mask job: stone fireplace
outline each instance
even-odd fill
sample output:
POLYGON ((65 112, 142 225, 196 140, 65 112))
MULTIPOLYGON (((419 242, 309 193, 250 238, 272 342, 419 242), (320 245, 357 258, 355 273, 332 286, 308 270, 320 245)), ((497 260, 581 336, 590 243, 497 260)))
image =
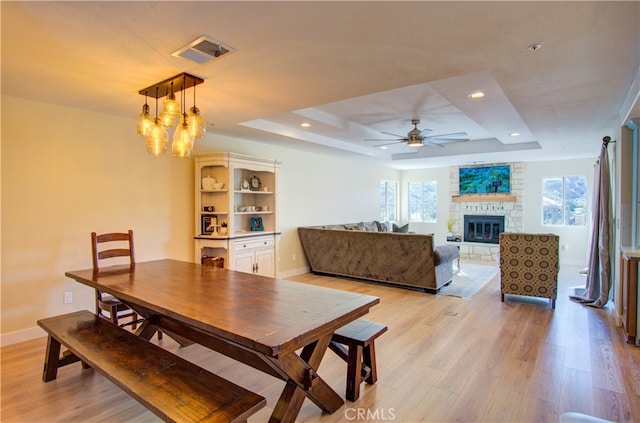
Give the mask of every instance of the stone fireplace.
POLYGON ((455 166, 450 167, 450 187, 451 199, 449 213, 449 219, 454 222, 451 232, 451 236, 460 238, 460 258, 495 262, 499 255, 499 232, 523 232, 524 171, 525 163, 521 162, 511 162, 511 168, 510 193, 494 193, 471 195, 459 195, 459 168, 455 166), (468 216, 474 216, 479 219, 471 227, 468 221, 468 216), (501 222, 496 223, 499 218, 501 222), (468 229, 472 229, 471 234, 468 229))
POLYGON ((474 242, 490 244, 499 244, 499 234, 504 232, 504 228, 505 216, 472 215, 464 215, 464 220, 463 227, 464 233, 463 242, 474 242))

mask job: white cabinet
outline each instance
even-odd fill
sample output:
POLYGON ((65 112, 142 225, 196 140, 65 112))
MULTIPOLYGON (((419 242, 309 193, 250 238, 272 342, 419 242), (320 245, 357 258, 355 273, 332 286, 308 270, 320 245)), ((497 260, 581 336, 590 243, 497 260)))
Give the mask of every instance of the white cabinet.
POLYGON ((275 260, 274 237, 261 237, 255 238, 240 239, 232 242, 231 253, 231 258, 233 269, 238 271, 266 276, 275 277, 275 260))
POLYGON ((270 276, 276 276, 277 270, 278 225, 277 220, 277 175, 281 163, 274 159, 259 158, 228 152, 214 152, 195 155, 195 256, 198 261, 205 255, 225 257, 225 268, 270 276), (257 239, 269 242, 258 247, 254 243, 257 239), (254 246, 245 250, 235 248, 246 244, 254 246))

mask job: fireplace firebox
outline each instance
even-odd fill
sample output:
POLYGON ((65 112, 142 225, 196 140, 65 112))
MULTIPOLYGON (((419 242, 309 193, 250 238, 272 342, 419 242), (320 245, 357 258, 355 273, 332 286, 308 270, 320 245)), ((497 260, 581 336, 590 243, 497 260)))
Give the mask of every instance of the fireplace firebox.
POLYGON ((504 232, 504 228, 505 216, 471 215, 464 215, 464 242, 471 242, 495 244, 499 244, 499 234, 504 232))

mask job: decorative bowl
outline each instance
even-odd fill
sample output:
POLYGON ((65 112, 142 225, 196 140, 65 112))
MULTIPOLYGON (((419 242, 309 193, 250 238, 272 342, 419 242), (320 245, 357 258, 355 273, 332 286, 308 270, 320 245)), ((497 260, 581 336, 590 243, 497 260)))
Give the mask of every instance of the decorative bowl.
POLYGON ((214 184, 217 182, 215 178, 208 176, 205 177, 201 179, 203 180, 201 181, 202 185, 202 189, 209 190, 213 189, 214 184))

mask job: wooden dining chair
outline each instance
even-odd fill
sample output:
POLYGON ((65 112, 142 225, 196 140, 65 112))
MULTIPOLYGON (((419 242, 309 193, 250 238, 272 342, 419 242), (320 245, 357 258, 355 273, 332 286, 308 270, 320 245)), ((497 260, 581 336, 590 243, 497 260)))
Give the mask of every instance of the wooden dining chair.
MULTIPOLYGON (((98 235, 94 232, 91 233, 93 269, 95 273, 100 271, 100 262, 106 260, 121 257, 128 257, 130 266, 133 270, 135 266, 133 231, 129 229, 127 233, 107 233, 98 235)), ((129 306, 118 299, 108 294, 96 289, 96 314, 109 320, 117 326, 131 325, 134 330, 136 328, 138 315, 129 306), (121 325, 119 321, 122 318, 132 318, 129 322, 121 325)))

